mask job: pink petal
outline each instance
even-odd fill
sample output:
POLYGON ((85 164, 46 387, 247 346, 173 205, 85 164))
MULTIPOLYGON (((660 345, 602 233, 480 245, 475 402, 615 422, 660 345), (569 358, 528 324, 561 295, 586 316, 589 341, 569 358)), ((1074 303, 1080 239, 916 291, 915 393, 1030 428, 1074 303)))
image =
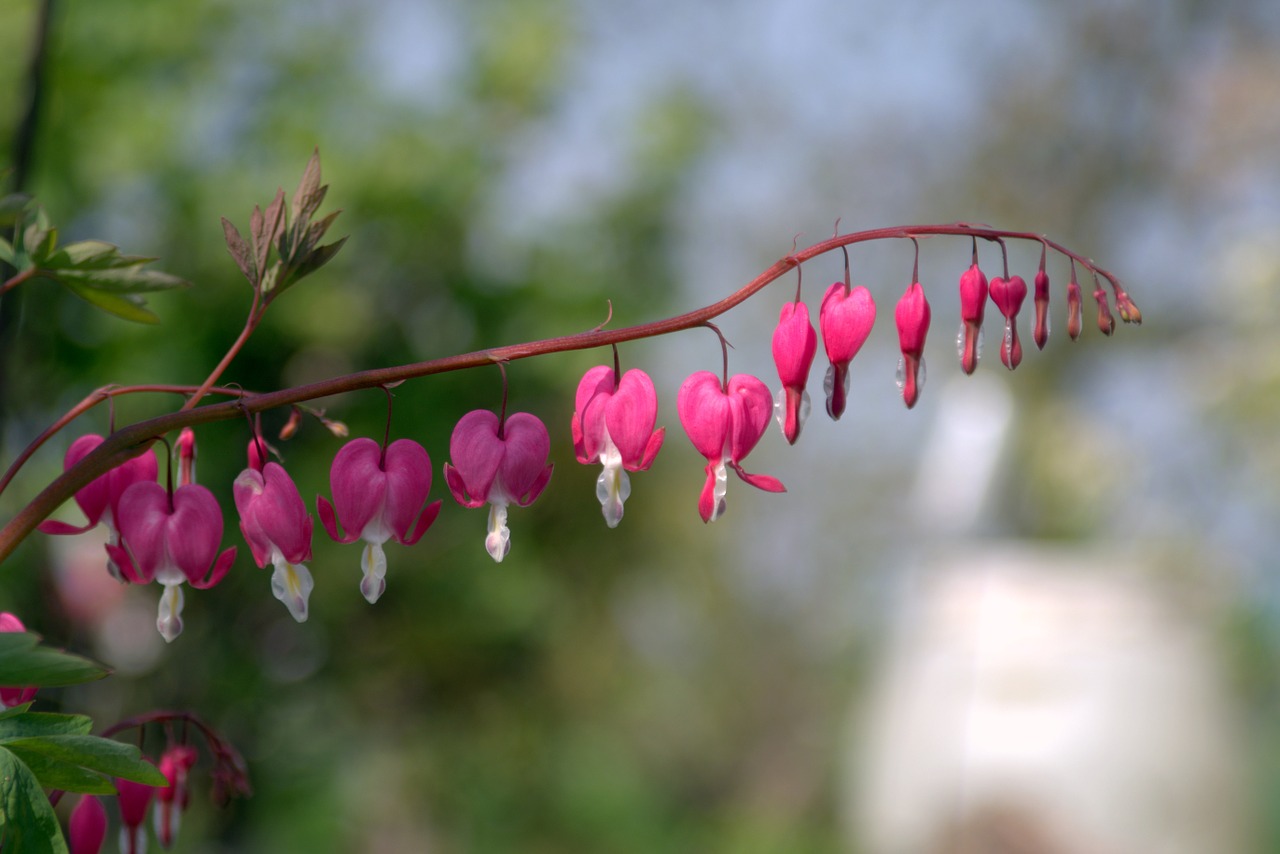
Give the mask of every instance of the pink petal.
POLYGON ((647 470, 652 464, 663 443, 665 436, 665 426, 655 431, 649 438, 648 442, 639 462, 629 465, 624 463, 624 468, 633 471, 640 471, 647 470))
POLYGON ((201 578, 188 578, 191 586, 197 589, 208 589, 218 584, 225 576, 233 563, 238 550, 233 546, 222 552, 214 563, 207 577, 201 578))
MULTIPOLYGON (((89 521, 88 528, 95 526, 110 503, 110 485, 109 472, 96 478, 76 493, 74 499, 89 521)), ((71 469, 93 450, 104 441, 103 437, 93 434, 88 434, 80 437, 71 443, 64 457, 64 471, 71 469)))
POLYGON ((341 544, 345 544, 353 542, 359 538, 359 531, 347 533, 346 537, 340 534, 333 507, 329 501, 322 496, 317 496, 317 509, 322 525, 332 540, 341 544))
POLYGON ((735 463, 730 464, 741 480, 751 485, 766 492, 781 493, 786 491, 785 486, 778 479, 768 475, 748 473, 735 463))
POLYGON ((706 479, 699 498, 699 512, 703 521, 709 523, 715 515, 717 502, 714 492, 716 479, 716 467, 719 461, 712 461, 705 467, 706 479))
POLYGON ((270 560, 271 552, 271 543, 259 523, 254 512, 254 506, 264 492, 265 482, 261 472, 253 468, 247 468, 239 474, 233 484, 233 495, 240 521, 240 529, 251 550, 255 562, 259 568, 265 567, 270 560))
POLYGON ((597 366, 587 371, 580 382, 575 395, 575 409, 571 424, 576 459, 585 464, 596 462, 599 455, 600 434, 599 430, 603 413, 598 399, 601 395, 607 400, 614 392, 613 369, 608 366, 597 366))
POLYGON ((387 446, 385 465, 386 497, 383 512, 385 521, 396 540, 401 543, 427 501, 432 481, 431 462, 428 452, 418 443, 409 439, 400 439, 387 446))
POLYGON ((454 472, 450 475, 450 467, 446 466, 446 479, 456 499, 466 506, 478 506, 488 500, 489 493, 502 462, 505 450, 504 443, 496 437, 499 423, 496 413, 486 410, 473 410, 462 417, 454 428, 450 442, 450 456, 454 472))
POLYGON ((173 498, 173 511, 166 523, 166 534, 169 554, 190 582, 204 578, 217 557, 223 533, 223 519, 220 506, 210 490, 198 484, 189 484, 176 489, 173 498))
POLYGON ((387 475, 379 465, 382 450, 377 441, 362 436, 349 442, 339 450, 331 465, 330 482, 337 518, 349 537, 358 537, 370 520, 382 512, 387 490, 387 475))
POLYGON ((159 568, 166 563, 166 537, 170 511, 169 497, 165 488, 155 482, 138 482, 129 487, 120 499, 116 523, 122 539, 126 543, 138 576, 148 581, 152 579, 159 568))
POLYGON ((519 412, 508 417, 504 430, 505 454, 501 461, 499 478, 508 496, 522 506, 532 502, 545 486, 551 475, 551 466, 547 465, 550 448, 550 441, 547 429, 541 420, 529 413, 519 412))
POLYGON ((442 501, 438 500, 428 505, 423 511, 412 531, 407 532, 403 537, 397 537, 398 542, 410 546, 416 544, 436 519, 441 508, 442 501))
POLYGON ((695 449, 710 461, 718 462, 722 459, 728 439, 731 419, 729 403, 717 376, 708 371, 699 371, 687 378, 678 392, 677 405, 678 416, 695 449))
POLYGON ((739 374, 729 379, 728 398, 732 415, 730 442, 730 459, 736 463, 745 458, 755 446, 767 428, 773 413, 772 396, 764 383, 754 376, 739 374))
POLYGON ((265 534, 276 546, 289 563, 298 564, 306 562, 311 556, 312 521, 296 486, 284 468, 277 463, 269 462, 264 466, 263 473, 265 485, 264 491, 255 504, 254 512, 265 534))
POLYGON ((876 309, 874 301, 868 289, 859 285, 847 291, 843 283, 837 282, 830 287, 823 299, 819 314, 819 324, 827 357, 832 364, 848 364, 856 355, 867 339, 875 321, 876 309))
POLYGON ((810 321, 807 306, 802 302, 787 302, 781 308, 779 321, 772 339, 772 353, 781 382, 785 387, 803 389, 816 353, 817 337, 810 321))
POLYGON ((648 453, 656 421, 658 404, 656 392, 651 379, 644 371, 633 369, 624 374, 617 390, 607 403, 604 414, 605 423, 609 434, 620 453, 625 467, 633 471, 648 467, 647 462, 642 468, 640 464, 648 453))

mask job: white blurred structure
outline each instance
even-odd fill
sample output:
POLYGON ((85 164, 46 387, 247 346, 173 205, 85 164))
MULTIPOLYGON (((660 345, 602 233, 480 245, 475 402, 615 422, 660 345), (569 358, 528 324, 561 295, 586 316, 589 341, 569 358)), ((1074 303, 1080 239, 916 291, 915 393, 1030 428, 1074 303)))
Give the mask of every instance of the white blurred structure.
MULTIPOLYGON (((1102 543, 1084 550, 966 539, 952 526, 908 588, 876 683, 853 715, 849 756, 848 836, 855 851, 879 854, 1200 854, 1250 851, 1242 745, 1217 670, 1208 633, 1192 615, 1176 608, 1148 567, 1102 543)), ((956 483, 929 484, 924 479, 994 472, 999 443, 990 439, 1010 425, 1007 408, 996 406, 992 425, 947 423, 956 419, 989 417, 944 406, 935 438, 941 446, 966 433, 983 437, 969 447, 981 457, 957 475, 955 465, 926 467, 919 488, 937 495, 955 495, 956 483)), ((968 483, 968 495, 983 495, 990 484, 968 483)))

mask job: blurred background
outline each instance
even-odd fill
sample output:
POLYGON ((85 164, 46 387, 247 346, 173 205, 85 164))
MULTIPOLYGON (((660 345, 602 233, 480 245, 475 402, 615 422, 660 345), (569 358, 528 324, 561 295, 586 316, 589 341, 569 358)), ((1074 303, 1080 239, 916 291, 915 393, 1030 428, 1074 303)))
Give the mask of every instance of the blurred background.
MULTIPOLYGON (((239 562, 215 590, 188 593, 184 634, 168 647, 154 629, 157 589, 107 584, 99 539, 32 537, 2 568, 0 604, 50 639, 111 663, 117 675, 90 688, 42 693, 42 705, 92 713, 101 725, 160 706, 195 709, 246 752, 256 795, 218 810, 201 780, 175 851, 231 851, 1203 852, 1280 850, 1280 566, 1280 346, 1280 7, 1268 0, 927 3, 424 0, 96 2, 53 4, 29 190, 71 239, 105 238, 196 284, 149 300, 163 324, 130 326, 40 282, 6 295, 0 309, 0 456, 7 462, 59 414, 104 383, 199 383, 241 328, 251 293, 223 247, 219 215, 246 227, 250 208, 293 186, 318 145, 344 251, 277 304, 223 380, 257 390, 592 328, 648 321, 717 301, 789 251, 846 230, 959 219, 1047 233, 1121 275, 1147 321, 1105 340, 1090 323, 1076 344, 1065 339, 1064 264, 1050 258, 1055 331, 1043 353, 1031 347, 1016 374, 1000 366, 994 332, 977 376, 961 376, 953 343, 968 242, 941 237, 922 246, 921 277, 935 312, 922 402, 908 413, 895 390, 892 306, 911 277, 910 244, 858 245, 852 278, 873 290, 882 318, 853 367, 850 411, 836 424, 823 413, 820 354, 810 384, 815 412, 794 448, 772 428, 746 465, 786 482, 782 497, 730 483, 726 516, 706 527, 695 512, 704 464, 680 430, 673 400, 684 376, 721 365, 717 339, 701 330, 622 348, 622 364, 654 375, 668 441, 651 472, 636 475, 622 526, 606 530, 593 492, 597 469, 574 462, 568 428, 577 379, 607 352, 559 355, 510 365, 511 408, 536 413, 550 426, 556 475, 536 505, 511 511, 512 554, 498 566, 483 551, 484 513, 457 507, 439 476, 453 423, 470 408, 499 406, 496 370, 410 381, 396 391, 392 435, 417 438, 432 454, 443 513, 421 544, 388 548, 388 592, 374 607, 359 596, 358 546, 335 546, 317 529, 311 620, 295 625, 239 541, 229 484, 245 463, 245 424, 201 428, 199 479, 222 500, 239 562)), ((0 0, 0 136, 8 157, 19 125, 40 3, 0 0)), ((733 369, 776 384, 768 343, 790 276, 723 319, 733 369)), ((338 440, 313 421, 279 449, 307 501, 324 492, 338 440)), ((72 437, 109 428, 101 406, 45 448, 0 499, 9 517, 56 474, 72 437)), ((382 435, 384 396, 367 391, 322 402, 355 435, 382 435)), ((813 311, 842 264, 832 256, 805 265, 804 295, 813 311)), ((115 406, 121 423, 175 408, 177 400, 132 395, 115 406)), ((1030 281, 1039 252, 1016 246, 1009 264, 1030 281)), ((1000 272, 998 251, 982 246, 986 274, 1000 272)))

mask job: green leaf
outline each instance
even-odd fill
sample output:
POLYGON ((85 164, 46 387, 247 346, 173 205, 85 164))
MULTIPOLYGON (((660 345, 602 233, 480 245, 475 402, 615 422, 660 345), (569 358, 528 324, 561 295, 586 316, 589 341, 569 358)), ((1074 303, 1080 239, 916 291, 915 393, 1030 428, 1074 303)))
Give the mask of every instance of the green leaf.
POLYGON ((34 703, 30 701, 25 703, 0 711, 0 721, 26 713, 34 703))
POLYGON ((91 718, 81 715, 41 712, 28 712, 11 718, 0 720, 0 744, 8 741, 40 737, 63 736, 85 736, 91 731, 93 723, 91 718))
POLYGON ((0 262, 6 263, 12 266, 16 266, 15 261, 15 255, 13 247, 11 243, 3 238, 0 238, 0 262))
POLYGON ((0 685, 27 686, 66 686, 95 680, 105 676, 110 672, 106 667, 81 656, 38 644, 39 636, 28 632, 0 632, 0 685))
POLYGON ((46 794, 29 768, 13 752, 0 748, 0 842, 6 850, 28 854, 68 854, 68 850, 55 814, 46 794))
POLYGON ((332 243, 318 247, 309 253, 295 268, 290 278, 290 284, 295 281, 316 271, 334 257, 341 248, 348 238, 344 237, 332 243))
POLYGON ((44 277, 56 279, 64 283, 75 282, 83 286, 111 293, 123 294, 151 292, 189 286, 190 283, 178 277, 161 271, 141 270, 131 268, 115 269, 42 268, 40 272, 44 277))
POLYGON ((114 795, 117 791, 110 780, 98 773, 84 769, 77 764, 65 762, 37 751, 30 751, 20 746, 6 744, 7 748, 25 764, 36 778, 40 786, 46 789, 59 789, 70 792, 101 795, 114 795))
POLYGON ((55 735, 2 741, 3 746, 15 752, 35 753, 59 762, 88 769, 112 777, 119 777, 154 786, 166 786, 169 782, 156 766, 145 760, 136 746, 92 735, 55 735))
POLYGON ((120 295, 110 293, 72 281, 59 280, 74 293, 89 302, 108 312, 127 320, 140 323, 157 324, 160 318, 144 307, 140 299, 130 294, 120 295))

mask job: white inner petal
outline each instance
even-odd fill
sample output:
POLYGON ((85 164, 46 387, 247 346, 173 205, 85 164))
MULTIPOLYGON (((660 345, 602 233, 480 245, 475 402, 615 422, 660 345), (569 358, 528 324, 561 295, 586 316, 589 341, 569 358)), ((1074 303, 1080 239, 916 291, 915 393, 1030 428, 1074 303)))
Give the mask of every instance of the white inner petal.
POLYGON ((598 458, 604 467, 597 481, 596 495, 602 506, 602 512, 609 528, 616 528, 623 516, 623 506, 630 494, 630 485, 628 473, 623 469, 621 454, 612 441, 606 428, 603 439, 603 447, 598 458))
POLYGON ((305 622, 308 616, 308 600, 314 586, 312 575, 303 564, 290 564, 277 550, 273 550, 272 560, 275 567, 271 581, 273 595, 284 604, 297 622, 305 622))
POLYGON ((369 603, 374 604, 385 590, 386 561, 381 542, 370 542, 363 548, 361 563, 363 577, 360 584, 361 592, 369 603))
POLYGON ((486 550, 495 561, 500 563, 510 550, 510 533, 506 523, 507 515, 507 505, 503 503, 495 503, 490 505, 488 520, 488 533, 485 540, 486 550))

